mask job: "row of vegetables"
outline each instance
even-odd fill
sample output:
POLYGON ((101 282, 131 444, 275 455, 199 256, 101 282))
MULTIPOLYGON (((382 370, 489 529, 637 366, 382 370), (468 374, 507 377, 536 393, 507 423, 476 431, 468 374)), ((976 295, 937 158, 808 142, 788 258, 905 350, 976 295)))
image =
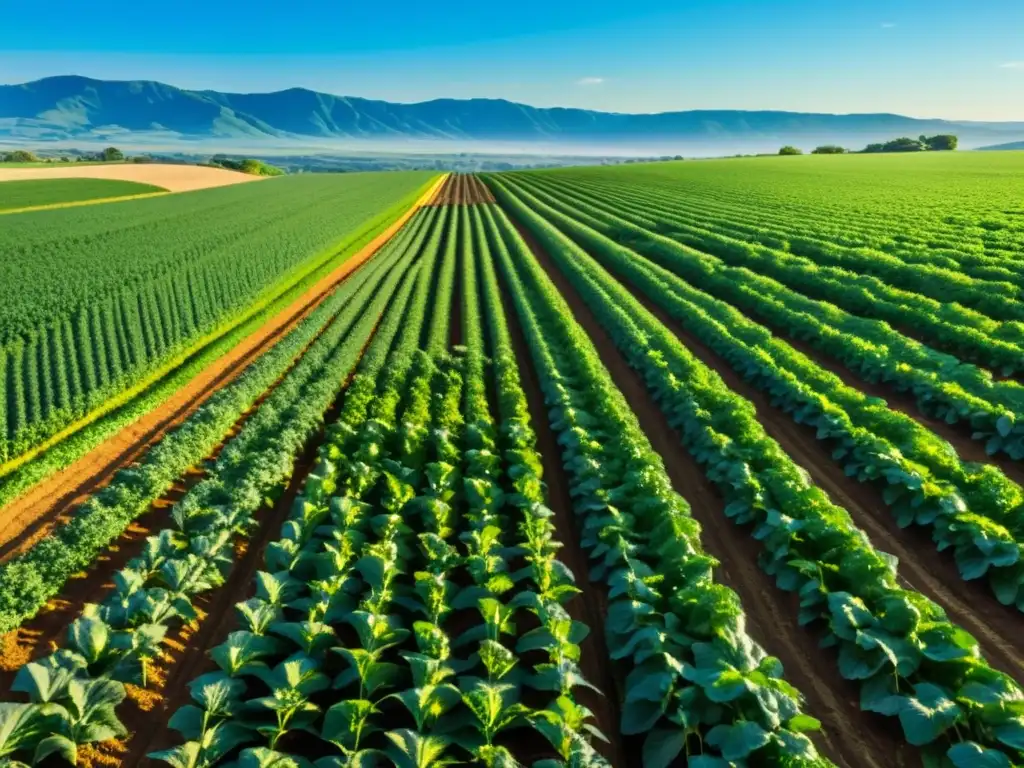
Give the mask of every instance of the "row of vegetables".
POLYGON ((649 298, 723 358, 739 374, 770 395, 774 403, 791 414, 797 422, 813 426, 848 476, 881 486, 885 503, 903 528, 916 523, 929 529, 939 550, 951 549, 964 579, 986 578, 1001 603, 1024 607, 1024 549, 1024 491, 994 466, 961 462, 953 448, 911 418, 849 386, 725 302, 697 288, 704 281, 686 281, 669 270, 645 260, 576 219, 597 220, 581 205, 574 209, 576 218, 544 202, 548 201, 521 189, 516 193, 589 250, 600 263, 637 286, 649 298))
POLYGON ((620 732, 642 736, 644 768, 663 768, 684 757, 690 766, 765 765, 829 765, 804 732, 817 730, 821 724, 801 711, 801 694, 785 681, 780 661, 770 656, 746 633, 745 618, 736 594, 714 581, 715 560, 702 551, 699 528, 685 501, 673 491, 661 462, 571 312, 499 209, 488 210, 492 251, 509 289, 538 374, 569 478, 582 543, 591 558, 590 578, 609 594, 606 633, 611 660, 625 675, 620 732))
MULTIPOLYGON (((952 766, 1011 765, 1024 756, 1024 724, 1021 687, 1009 676, 992 668, 983 658, 975 638, 949 622, 941 608, 921 594, 900 587, 894 559, 876 550, 844 509, 833 504, 765 432, 752 405, 731 391, 716 373, 703 364, 593 258, 560 229, 579 231, 533 200, 528 204, 500 177, 487 178, 500 201, 533 232, 652 391, 670 424, 681 432, 685 445, 726 499, 726 514, 739 524, 754 524, 753 534, 763 545, 761 565, 781 589, 800 595, 800 624, 821 626, 827 634, 827 644, 837 648, 840 674, 860 683, 862 709, 898 718, 908 742, 952 766)), ((615 253, 610 242, 601 257, 611 260, 615 253)))
MULTIPOLYGON (((883 321, 854 315, 826 302, 809 298, 773 279, 740 267, 733 267, 714 256, 693 249, 642 227, 640 223, 654 224, 619 208, 618 218, 611 220, 587 216, 587 223, 610 237, 629 237, 633 249, 712 294, 761 319, 777 331, 801 341, 839 361, 872 383, 884 382, 913 395, 920 410, 927 415, 970 427, 973 438, 982 442, 990 455, 1002 453, 1016 460, 1024 458, 1024 424, 1017 424, 1017 414, 1024 411, 1024 386, 1014 380, 995 380, 989 371, 932 348, 898 332, 883 321)), ((546 201, 564 211, 565 207, 556 197, 544 196, 546 201)))
POLYGON ((827 201, 819 200, 812 208, 795 210, 784 206, 768 208, 760 202, 732 199, 718 201, 707 197, 682 194, 670 184, 610 184, 605 180, 574 179, 573 186, 605 197, 620 194, 631 197, 639 193, 672 203, 674 210, 692 222, 739 239, 751 241, 811 258, 829 260, 835 249, 854 258, 869 258, 885 263, 895 257, 908 264, 919 264, 951 271, 981 280, 1018 283, 1024 272, 1024 266, 1009 253, 988 252, 982 247, 965 244, 963 238, 934 230, 918 230, 919 222, 894 222, 891 215, 876 222, 842 207, 830 208, 827 201))
MULTIPOLYGON (((785 220, 787 232, 799 232, 842 245, 870 248, 902 256, 906 253, 939 252, 957 260, 979 256, 1011 261, 1024 243, 1024 232, 1011 211, 1002 212, 998 209, 1005 205, 1007 185, 984 184, 984 174, 969 180, 956 173, 941 173, 956 185, 955 192, 921 175, 917 180, 929 198, 903 185, 878 185, 875 175, 842 178, 843 174, 818 176, 811 184, 782 184, 771 174, 742 173, 741 178, 721 178, 708 185, 708 179, 687 179, 685 175, 663 166, 655 173, 644 173, 643 186, 700 201, 700 207, 735 215, 737 219, 771 227, 785 220)), ((626 174, 615 179, 617 185, 641 180, 626 174)))
POLYGON ((559 561, 550 510, 544 506, 539 460, 513 365, 504 364, 495 382, 500 423, 492 415, 480 315, 479 274, 472 244, 469 209, 449 207, 443 256, 425 255, 415 288, 395 299, 346 393, 345 404, 278 540, 267 549, 255 597, 237 606, 243 627, 212 653, 219 669, 193 681, 193 700, 170 721, 187 742, 155 756, 174 765, 209 766, 236 750, 240 765, 337 766, 375 765, 430 766, 466 761, 489 766, 518 766, 514 753, 541 754, 534 766, 607 766, 589 742, 597 733, 589 712, 575 700, 575 691, 588 685, 579 669, 580 643, 588 628, 570 618, 563 604, 577 594, 570 571, 559 561), (452 306, 434 299, 453 295, 456 268, 459 274, 461 331, 468 345, 447 356, 449 323, 435 320, 452 306))
MULTIPOLYGON (((596 206, 600 200, 575 198, 572 211, 590 227, 616 240, 628 240, 632 249, 708 292, 754 315, 778 331, 806 343, 840 362, 871 382, 883 382, 913 394, 920 410, 925 414, 971 427, 973 438, 983 442, 989 454, 1003 453, 1014 459, 1024 458, 1024 424, 1017 424, 1017 414, 1024 411, 1024 387, 1014 380, 995 380, 989 371, 927 346, 896 331, 882 320, 857 316, 824 301, 815 300, 747 268, 730 266, 716 256, 688 247, 656 232, 658 225, 649 211, 641 215, 620 205, 612 216, 596 206)), ((534 187, 531 178, 525 177, 526 187, 562 212, 568 211, 563 196, 573 191, 534 187)))
MULTIPOLYGON (((98 604, 87 604, 68 630, 67 642, 59 651, 26 664, 16 675, 12 690, 28 698, 28 704, 10 701, 0 704, 0 759, 13 757, 36 764, 55 754, 74 764, 79 746, 125 735, 115 710, 125 697, 125 684, 147 685, 147 667, 158 653, 169 631, 196 618, 194 599, 221 586, 235 559, 237 540, 246 538, 254 529, 254 513, 287 484, 296 458, 321 426, 323 416, 348 377, 411 261, 410 257, 429 229, 431 214, 423 214, 377 259, 324 301, 304 322, 255 363, 229 389, 244 386, 247 394, 261 382, 268 387, 263 368, 298 359, 265 398, 207 469, 206 476, 173 507, 167 527, 149 538, 142 552, 113 576, 114 588, 98 604)), ((148 501, 139 495, 130 507, 89 506, 104 536, 83 537, 81 549, 66 556, 86 559, 87 544, 100 551, 148 501), (109 508, 109 520, 99 514, 109 508)), ((143 467, 123 470, 112 486, 120 491, 125 479, 145 472, 143 467)), ((193 419, 153 450, 162 450, 176 436, 190 432, 193 419)), ((205 444, 194 438, 185 447, 201 451, 205 444)), ((69 526, 86 516, 81 510, 69 526)))
MULTIPOLYGON (((1024 325, 1017 321, 996 320, 966 306, 928 297, 920 289, 908 290, 893 286, 881 278, 838 267, 818 264, 815 260, 729 237, 711 229, 691 224, 668 204, 643 195, 625 202, 619 199, 612 204, 591 196, 582 202, 612 214, 626 216, 633 222, 690 248, 717 256, 727 264, 746 268, 755 273, 768 276, 807 296, 827 301, 852 313, 885 321, 902 330, 911 330, 914 336, 933 346, 1007 375, 1024 370, 1024 325)), ((559 195, 574 202, 580 198, 572 191, 559 185, 559 195)))

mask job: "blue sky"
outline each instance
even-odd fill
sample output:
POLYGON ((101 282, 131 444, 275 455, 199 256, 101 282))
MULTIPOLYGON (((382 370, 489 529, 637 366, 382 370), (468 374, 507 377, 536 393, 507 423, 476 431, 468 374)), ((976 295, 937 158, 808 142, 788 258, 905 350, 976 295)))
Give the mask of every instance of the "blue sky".
POLYGON ((0 2, 0 82, 20 82, 48 75, 71 73, 110 79, 156 79, 183 87, 239 91, 275 90, 297 85, 342 94, 409 102, 441 97, 501 97, 542 106, 570 106, 636 112, 707 108, 772 109, 835 112, 897 112, 910 115, 986 120, 1024 120, 1024 1, 994 0, 968 4, 951 0, 863 0, 851 2, 796 0, 591 0, 577 3, 546 0, 415 2, 411 0, 249 0, 230 4, 213 0, 177 0, 172 4, 117 0, 85 5, 80 0, 45 0, 47 23, 41 23, 38 6, 0 2))

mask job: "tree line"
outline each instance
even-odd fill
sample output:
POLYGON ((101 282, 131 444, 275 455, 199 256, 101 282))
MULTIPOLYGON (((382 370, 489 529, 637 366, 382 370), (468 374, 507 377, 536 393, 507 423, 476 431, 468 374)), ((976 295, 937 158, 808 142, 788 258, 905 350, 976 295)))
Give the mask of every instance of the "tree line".
MULTIPOLYGON (((950 134, 941 134, 929 137, 922 134, 918 139, 902 137, 885 142, 868 144, 863 150, 857 151, 850 150, 838 145, 825 145, 819 146, 812 150, 810 154, 839 154, 856 153, 863 154, 932 151, 952 151, 958 148, 958 137, 950 134)), ((779 150, 779 155, 801 155, 804 151, 794 146, 788 145, 779 150)))
POLYGON ((147 162, 151 159, 146 156, 140 156, 128 158, 121 150, 115 147, 107 147, 101 151, 92 153, 85 153, 73 155, 64 155, 57 157, 41 157, 29 150, 16 150, 0 154, 0 162, 13 163, 60 163, 83 162, 147 162))

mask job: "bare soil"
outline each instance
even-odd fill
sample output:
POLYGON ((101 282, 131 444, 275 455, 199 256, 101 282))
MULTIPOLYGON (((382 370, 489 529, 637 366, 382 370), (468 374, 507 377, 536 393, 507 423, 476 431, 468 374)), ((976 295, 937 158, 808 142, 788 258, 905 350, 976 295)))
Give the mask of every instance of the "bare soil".
POLYGON ((107 483, 120 467, 138 459, 149 447, 190 416, 219 389, 234 380, 247 366, 312 312, 330 292, 381 248, 408 220, 419 207, 429 202, 437 191, 436 185, 391 226, 329 274, 325 276, 220 359, 211 364, 181 389, 157 407, 103 442, 71 465, 38 484, 0 510, 0 561, 29 547, 49 533, 65 514, 107 483))
POLYGON ((127 163, 103 165, 57 165, 50 167, 0 169, 0 182, 7 181, 76 178, 103 179, 129 181, 154 185, 172 192, 182 192, 257 181, 267 178, 219 168, 171 164, 137 164, 127 163))
POLYGON ((724 503, 717 490, 683 446, 680 434, 666 426, 665 418, 647 390, 642 378, 632 369, 583 300, 527 230, 520 231, 570 306, 574 315, 595 344, 617 387, 622 391, 656 451, 661 455, 674 488, 690 503, 691 512, 703 527, 701 539, 707 551, 722 563, 716 572, 718 580, 738 593, 746 613, 749 633, 769 652, 782 660, 788 680, 806 695, 808 712, 822 721, 824 729, 815 739, 820 751, 843 768, 887 768, 920 764, 918 751, 905 743, 897 722, 859 710, 859 687, 839 675, 833 652, 819 649, 820 634, 800 627, 795 620, 799 601, 792 595, 778 590, 756 564, 761 547, 747 529, 732 524, 724 515, 724 503))
POLYGON ((479 177, 474 174, 452 173, 448 178, 444 186, 432 203, 439 206, 448 205, 470 205, 496 202, 489 189, 479 177))

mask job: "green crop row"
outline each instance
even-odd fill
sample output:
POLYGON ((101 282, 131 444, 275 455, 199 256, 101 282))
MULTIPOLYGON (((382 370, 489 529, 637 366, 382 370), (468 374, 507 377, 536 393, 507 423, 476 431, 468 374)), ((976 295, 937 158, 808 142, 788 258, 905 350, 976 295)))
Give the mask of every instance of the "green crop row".
POLYGON ((947 239, 934 232, 919 232, 914 222, 894 223, 890 217, 882 220, 869 232, 864 232, 864 217, 851 217, 848 211, 838 210, 821 201, 811 208, 796 210, 774 210, 738 197, 718 202, 705 196, 695 197, 679 195, 670 184, 611 184, 604 180, 573 178, 572 186, 607 200, 643 195, 649 199, 666 203, 690 222, 728 235, 812 258, 822 254, 826 259, 832 248, 857 249, 859 255, 884 260, 893 256, 912 264, 922 264, 959 272, 983 280, 1018 283, 1024 272, 1024 266, 1010 254, 986 252, 983 248, 967 247, 952 235, 947 239))
MULTIPOLYGON (((281 377, 321 330, 326 327, 326 339, 336 343, 355 321, 357 316, 346 308, 347 302, 364 299, 385 276, 378 263, 354 280, 348 281, 280 342, 250 365, 236 380, 212 396, 192 416, 153 447, 137 464, 119 471, 104 489, 76 508, 70 521, 29 549, 0 566, 0 628, 7 632, 35 614, 51 597, 59 593, 69 576, 89 566, 97 555, 123 532, 130 522, 148 509, 184 472, 207 457, 235 422, 281 377)), ((222 453, 221 462, 226 462, 238 452, 228 446, 222 453)), ((308 363, 300 369, 308 377, 313 371, 308 363)), ((329 348, 322 344, 317 349, 322 357, 329 348)), ((249 432, 243 431, 240 441, 247 441, 249 432)))
MULTIPOLYGON (((212 766, 240 747, 242 763, 308 765, 302 755, 280 753, 294 730, 315 734, 331 754, 316 765, 444 765, 468 755, 476 765, 515 766, 507 735, 532 730, 544 737, 556 756, 537 764, 606 765, 586 742, 588 713, 573 703, 572 690, 585 683, 578 671, 579 639, 587 630, 568 618, 561 603, 575 595, 570 574, 557 562, 549 515, 538 501, 541 487, 526 429, 507 430, 520 438, 516 449, 499 454, 483 376, 475 265, 462 258, 460 299, 465 336, 474 340, 474 351, 455 358, 433 357, 417 349, 421 333, 441 339, 444 326, 430 318, 451 308, 429 297, 450 294, 452 249, 437 260, 436 243, 421 263, 419 281, 406 306, 396 301, 388 316, 400 321, 377 335, 347 392, 344 406, 280 540, 268 547, 255 598, 237 606, 245 627, 212 653, 220 669, 193 682, 193 704, 181 709, 170 722, 189 741, 157 756, 175 765, 212 766), (530 613, 540 625, 527 633, 516 629, 517 615, 530 613), (551 700, 548 708, 527 705, 522 698, 527 690, 551 700), (523 654, 540 652, 546 660, 527 664, 523 654)), ((448 225, 466 224, 466 215, 450 207, 448 225)))
POLYGON ((840 674, 861 684, 861 708, 898 718, 908 742, 961 768, 979 765, 978 759, 1005 766, 1022 759, 1024 725, 1019 684, 987 664, 973 636, 949 622, 941 608, 919 593, 899 587, 894 559, 876 550, 845 510, 832 503, 764 431, 751 404, 729 390, 718 375, 699 361, 584 250, 514 195, 500 182, 491 179, 492 190, 535 234, 586 301, 632 366, 642 375, 672 426, 679 430, 686 446, 727 500, 726 514, 739 524, 755 524, 754 536, 763 543, 762 565, 780 588, 800 594, 800 624, 820 623, 828 633, 828 644, 837 648, 840 674))
POLYGON ((494 252, 525 333, 559 442, 584 545, 591 558, 591 579, 608 589, 609 602, 606 632, 612 661, 622 664, 627 675, 620 732, 644 735, 644 767, 663 768, 685 753, 689 765, 718 766, 731 762, 770 765, 828 765, 803 732, 816 730, 820 723, 801 711, 801 695, 783 679, 781 662, 770 656, 746 633, 743 610, 736 593, 714 582, 715 560, 702 551, 699 525, 691 518, 686 502, 673 491, 662 464, 568 308, 501 212, 488 210, 494 252))
MULTIPOLYGON (((1020 323, 995 321, 978 312, 954 303, 943 303, 914 292, 892 287, 880 278, 834 267, 822 266, 806 258, 737 240, 706 229, 691 227, 674 215, 658 213, 642 200, 612 205, 591 198, 587 203, 597 209, 627 219, 630 223, 661 234, 683 245, 718 257, 727 264, 746 268, 755 273, 768 276, 805 295, 830 302, 854 314, 883 320, 904 331, 910 331, 931 345, 1007 374, 1024 370, 1024 327, 1020 323)), ((577 200, 574 192, 562 190, 566 199, 577 200)))
POLYGON ((732 267, 715 256, 688 247, 591 205, 592 199, 575 198, 570 205, 564 191, 553 189, 547 194, 529 183, 524 187, 561 212, 614 239, 627 239, 634 250, 707 292, 759 317, 774 329, 806 343, 841 362, 870 381, 892 383, 898 390, 912 392, 922 413, 953 423, 969 424, 974 438, 983 442, 989 454, 1004 453, 1015 459, 1024 458, 1024 424, 1017 424, 1017 414, 1024 412, 1024 387, 1014 380, 996 381, 988 371, 932 349, 896 331, 882 321, 859 317, 825 302, 808 298, 773 279, 741 267, 732 267))
MULTIPOLYGON (((846 474, 882 486, 885 500, 902 528, 915 523, 929 528, 939 549, 951 549, 964 579, 985 577, 1001 602, 1024 607, 1024 545, 1024 491, 993 466, 961 462, 953 448, 911 418, 853 389, 726 303, 712 297, 670 272, 644 259, 510 183, 517 196, 583 246, 605 267, 630 281, 704 343, 721 355, 736 372, 770 394, 774 403, 791 414, 795 421, 813 426, 819 439, 827 441, 846 474)), ((586 208, 580 207, 575 216, 586 216, 586 208)))
POLYGON ((308 320, 314 335, 326 321, 327 327, 312 341, 298 329, 281 343, 302 356, 217 458, 206 477, 178 502, 171 513, 172 526, 149 538, 144 552, 113 577, 115 587, 102 603, 88 606, 69 628, 66 646, 52 655, 24 666, 17 675, 11 689, 28 695, 29 704, 5 704, 0 755, 23 754, 36 764, 55 754, 74 764, 80 745, 126 735, 116 716, 116 706, 125 698, 124 683, 147 685, 147 662, 157 654, 169 627, 195 619, 194 598, 221 586, 233 563, 235 539, 247 536, 254 528, 253 514, 289 480, 296 457, 321 424, 324 413, 342 388, 411 261, 399 243, 351 280, 359 290, 339 290, 324 313, 308 320))
POLYGON ((6 217, 0 235, 0 342, 0 463, 15 458, 131 387, 252 304, 269 289, 313 269, 344 240, 423 186, 426 174, 355 175, 319 180, 287 179, 123 203, 116 206, 60 209, 6 217))

